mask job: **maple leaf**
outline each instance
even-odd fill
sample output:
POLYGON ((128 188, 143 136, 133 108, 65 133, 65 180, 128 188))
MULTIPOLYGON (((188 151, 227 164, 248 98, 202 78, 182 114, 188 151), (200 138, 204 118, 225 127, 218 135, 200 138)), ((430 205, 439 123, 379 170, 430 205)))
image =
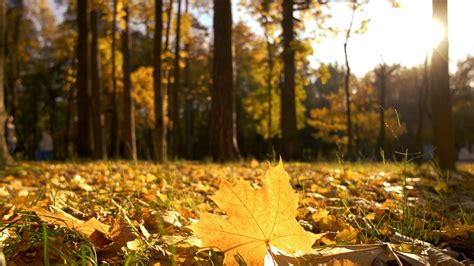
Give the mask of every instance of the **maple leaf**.
POLYGON ((219 207, 226 212, 227 218, 215 214, 205 213, 200 214, 201 219, 195 224, 191 226, 196 236, 200 238, 203 247, 216 247, 227 253, 225 264, 230 265, 238 264, 227 259, 235 254, 240 254, 248 265, 263 265, 265 255, 268 251, 272 256, 271 247, 274 247, 288 254, 294 254, 309 252, 314 242, 325 234, 314 234, 303 230, 295 218, 298 205, 298 196, 293 190, 290 184, 290 178, 281 161, 276 167, 269 167, 263 179, 262 189, 253 189, 249 183, 241 180, 233 184, 224 180, 221 183, 219 191, 211 198, 219 207))

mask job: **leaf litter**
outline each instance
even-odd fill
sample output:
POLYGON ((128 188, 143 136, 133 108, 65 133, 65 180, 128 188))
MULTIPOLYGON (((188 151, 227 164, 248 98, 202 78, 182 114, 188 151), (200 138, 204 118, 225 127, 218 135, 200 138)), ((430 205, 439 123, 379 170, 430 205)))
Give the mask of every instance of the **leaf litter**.
POLYGON ((474 209, 473 168, 469 165, 460 166, 460 171, 443 178, 429 166, 416 167, 397 164, 333 164, 285 163, 285 167, 269 167, 252 159, 249 163, 213 164, 182 162, 159 165, 143 162, 134 164, 126 162, 62 163, 52 164, 23 162, 5 171, 0 179, 0 253, 10 265, 44 263, 45 249, 51 263, 76 264, 84 262, 92 264, 144 263, 154 265, 186 264, 207 265, 245 263, 252 266, 267 263, 307 265, 323 264, 332 265, 403 264, 410 265, 455 265, 468 264, 474 256, 474 209), (207 234, 199 233, 199 226, 207 229, 226 225, 242 235, 254 235, 253 245, 247 245, 253 255, 234 247, 242 245, 226 237, 217 237, 229 241, 228 246, 220 246, 205 237, 217 236, 216 232, 207 234), (306 241, 286 241, 279 230, 301 234, 306 241))

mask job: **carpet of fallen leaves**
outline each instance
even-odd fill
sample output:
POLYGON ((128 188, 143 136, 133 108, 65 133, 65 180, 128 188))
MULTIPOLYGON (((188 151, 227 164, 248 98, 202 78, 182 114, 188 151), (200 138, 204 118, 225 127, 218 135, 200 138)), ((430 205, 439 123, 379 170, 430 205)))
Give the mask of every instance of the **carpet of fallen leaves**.
MULTIPOLYGON (((248 162, 220 164, 180 162, 158 165, 147 162, 38 163, 21 162, 0 173, 0 259, 3 254, 9 265, 40 264, 44 262, 74 264, 124 264, 137 263, 163 265, 179 264, 212 265, 223 261, 223 254, 214 250, 199 248, 200 242, 190 229, 190 225, 199 220, 199 212, 224 213, 208 198, 216 192, 222 179, 231 180, 244 179, 257 188, 261 185, 261 178, 269 164, 252 161, 248 162)), ((286 163, 285 168, 292 178, 291 183, 300 196, 298 212, 296 219, 305 230, 315 233, 328 233, 314 244, 314 248, 338 245, 389 243, 392 250, 405 254, 423 255, 427 244, 462 262, 474 258, 474 164, 460 165, 458 172, 443 176, 429 165, 420 167, 409 164, 386 164, 360 163, 340 165, 336 163, 286 163)))

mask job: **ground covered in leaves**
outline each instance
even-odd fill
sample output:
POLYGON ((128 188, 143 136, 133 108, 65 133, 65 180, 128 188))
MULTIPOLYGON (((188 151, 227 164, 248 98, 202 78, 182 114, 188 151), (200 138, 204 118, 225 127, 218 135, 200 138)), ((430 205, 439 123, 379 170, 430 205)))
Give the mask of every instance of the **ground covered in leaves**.
MULTIPOLYGON (((166 265, 177 264, 214 265, 223 261, 223 256, 233 256, 215 250, 200 247, 200 241, 189 227, 199 220, 202 211, 225 215, 210 198, 218 190, 222 179, 230 181, 244 179, 257 188, 262 184, 261 178, 269 164, 251 161, 228 164, 181 162, 159 165, 145 162, 43 163, 21 162, 0 173, 0 255, 11 265, 59 263, 74 264, 147 264, 166 265)), ((291 184, 300 197, 296 219, 305 230, 318 234, 325 233, 312 247, 316 250, 327 247, 339 247, 350 245, 351 250, 368 248, 368 244, 384 244, 401 257, 396 262, 411 263, 410 257, 419 263, 435 249, 439 261, 450 261, 443 256, 466 262, 474 258, 474 164, 460 164, 458 172, 445 176, 430 165, 419 167, 406 163, 386 164, 287 163, 285 167, 291 178, 291 184)))

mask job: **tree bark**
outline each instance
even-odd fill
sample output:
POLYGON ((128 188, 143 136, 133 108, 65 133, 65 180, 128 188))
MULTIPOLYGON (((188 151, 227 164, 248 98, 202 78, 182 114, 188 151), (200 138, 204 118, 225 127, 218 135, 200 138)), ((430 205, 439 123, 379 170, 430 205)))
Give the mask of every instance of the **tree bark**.
POLYGON ((424 123, 425 111, 427 96, 427 88, 429 88, 429 78, 428 71, 429 73, 428 64, 428 54, 425 59, 423 70, 423 74, 421 86, 416 86, 419 92, 418 97, 418 116, 416 136, 416 145, 419 154, 416 160, 417 163, 422 163, 424 154, 423 145, 423 131, 424 123))
POLYGON ((5 40, 5 27, 6 23, 5 18, 5 8, 6 8, 4 0, 0 0, 0 167, 3 168, 7 164, 11 162, 12 160, 8 152, 7 145, 5 140, 4 131, 5 120, 7 115, 5 110, 4 101, 4 67, 5 45, 6 47, 5 40))
POLYGON ((110 142, 111 156, 113 158, 119 158, 119 123, 118 118, 117 97, 117 93, 116 70, 116 59, 115 55, 116 47, 116 40, 117 18, 117 0, 113 0, 113 9, 112 32, 112 44, 111 51, 112 55, 111 56, 112 64, 111 69, 112 67, 112 86, 113 90, 112 95, 112 105, 111 130, 110 134, 111 136, 110 142))
POLYGON ((162 84, 162 58, 161 60, 162 52, 162 41, 163 21, 162 17, 163 7, 163 0, 155 0, 155 22, 154 45, 154 88, 155 118, 155 132, 154 137, 156 145, 154 157, 156 162, 164 162, 166 159, 166 127, 164 123, 164 102, 162 84))
POLYGON ((291 160, 300 158, 301 154, 297 133, 296 112, 295 85, 295 52, 292 46, 294 39, 293 14, 293 0, 283 0, 283 18, 282 22, 283 34, 283 52, 284 74, 284 82, 281 94, 281 120, 282 142, 282 154, 284 159, 291 160))
POLYGON ((436 156, 439 161, 439 166, 444 169, 454 170, 456 157, 455 150, 454 129, 452 113, 451 95, 449 85, 449 67, 448 34, 448 9, 447 0, 432 0, 433 12, 433 18, 442 23, 445 30, 442 41, 433 50, 431 62, 431 104, 433 121, 433 143, 436 149, 436 156))
MULTIPOLYGON (((190 86, 191 82, 190 68, 191 64, 190 55, 191 45, 190 36, 188 36, 187 41, 185 45, 185 50, 187 55, 186 59, 186 63, 184 71, 184 93, 185 103, 184 108, 185 134, 184 138, 186 159, 193 159, 193 132, 194 130, 193 125, 194 121, 193 108, 193 102, 191 90, 190 86)), ((189 0, 185 0, 185 14, 189 15, 189 0)))
POLYGON ((386 97, 386 91, 387 83, 391 74, 396 70, 397 66, 393 66, 389 68, 384 62, 380 67, 376 73, 379 85, 379 132, 377 142, 377 147, 376 154, 380 154, 382 157, 382 153, 385 153, 386 148, 385 145, 385 115, 386 103, 385 105, 386 97))
POLYGON ((181 27, 181 0, 178 0, 177 18, 176 25, 175 53, 174 62, 174 79, 173 88, 171 92, 171 99, 169 107, 170 113, 170 124, 171 128, 170 137, 171 144, 170 155, 172 159, 176 159, 179 155, 181 130, 180 129, 180 103, 179 99, 180 93, 180 69, 179 65, 180 57, 180 49, 181 27))
POLYGON ((268 66, 267 79, 267 94, 268 108, 267 112, 268 119, 267 123, 268 141, 268 151, 270 155, 271 153, 273 148, 272 137, 272 108, 273 110, 272 96, 273 84, 272 86, 273 74, 273 68, 274 64, 273 55, 273 45, 270 41, 267 31, 265 26, 265 34, 267 53, 267 62, 268 66))
POLYGON ((386 70, 386 66, 384 63, 379 70, 378 76, 379 82, 379 131, 377 143, 377 154, 381 153, 385 151, 384 143, 385 137, 385 118, 384 114, 385 110, 385 104, 386 70))
POLYGON ((349 159, 352 160, 354 159, 353 150, 352 126, 351 112, 351 108, 350 85, 350 79, 351 71, 348 59, 347 52, 347 43, 344 44, 345 62, 346 66, 345 81, 345 93, 346 115, 346 134, 348 139, 347 150, 347 154, 349 159))
POLYGON ((212 80, 213 80, 210 121, 210 144, 209 148, 214 159, 223 161, 236 159, 239 155, 237 143, 236 132, 235 99, 233 84, 232 31, 232 23, 231 0, 214 0, 214 16, 213 20, 214 36, 214 45, 213 68, 212 80))
POLYGON ((69 94, 67 100, 66 122, 66 126, 64 140, 64 147, 63 154, 64 152, 64 157, 67 158, 69 157, 69 145, 70 137, 71 119, 71 115, 73 112, 74 91, 70 86, 69 90, 69 94))
POLYGON ((352 16, 349 28, 346 34, 346 37, 344 45, 345 64, 346 68, 345 79, 345 92, 346 114, 346 133, 348 140, 347 151, 347 155, 350 160, 354 160, 353 143, 352 127, 351 108, 350 84, 351 69, 349 64, 347 47, 351 34, 354 18, 356 8, 356 4, 354 1, 353 5, 353 9, 352 16))
MULTIPOLYGON (((166 78, 166 88, 163 92, 163 96, 164 102, 168 106, 164 110, 165 114, 163 116, 169 118, 170 114, 168 110, 170 107, 170 103, 169 98, 171 87, 171 72, 170 67, 168 64, 164 70, 164 74, 166 78)), ((165 38, 165 43, 164 50, 166 54, 171 53, 169 48, 171 29, 171 24, 173 12, 173 0, 169 0, 168 8, 167 13, 167 22, 165 38)), ((168 123, 165 125, 166 129, 166 137, 165 135, 167 145, 165 148, 167 154, 171 154, 171 126, 170 119, 168 119, 168 123)))
POLYGON ((123 102, 124 100, 123 112, 124 110, 123 119, 123 124, 122 131, 124 146, 124 155, 125 159, 134 160, 134 162, 137 158, 136 144, 135 127, 135 119, 134 104, 132 96, 131 76, 130 69, 130 54, 131 44, 129 22, 129 8, 126 2, 124 6, 125 16, 125 26, 122 32, 122 43, 123 65, 122 64, 123 71, 124 95, 123 102))
POLYGON ((91 43, 91 76, 92 84, 91 82, 92 96, 92 112, 94 144, 93 157, 96 159, 106 159, 107 157, 104 140, 103 129, 104 128, 101 101, 102 90, 100 61, 98 47, 98 40, 99 36, 98 29, 99 26, 98 9, 95 5, 90 13, 91 29, 92 36, 91 43))
POLYGON ((77 5, 78 12, 77 16, 78 30, 78 49, 77 58, 78 62, 77 81, 77 100, 78 130, 76 146, 79 157, 90 157, 92 153, 92 148, 90 126, 90 100, 89 89, 90 85, 89 70, 89 51, 88 24, 87 1, 77 0, 77 5))
POLYGON ((21 82, 19 77, 20 69, 18 47, 19 47, 20 35, 23 18, 23 13, 24 7, 23 0, 18 0, 15 4, 14 10, 16 10, 15 19, 13 26, 13 33, 11 46, 9 56, 11 60, 10 81, 10 91, 6 88, 4 97, 5 99, 5 104, 6 112, 10 115, 14 117, 16 116, 16 107, 17 89, 21 82))

